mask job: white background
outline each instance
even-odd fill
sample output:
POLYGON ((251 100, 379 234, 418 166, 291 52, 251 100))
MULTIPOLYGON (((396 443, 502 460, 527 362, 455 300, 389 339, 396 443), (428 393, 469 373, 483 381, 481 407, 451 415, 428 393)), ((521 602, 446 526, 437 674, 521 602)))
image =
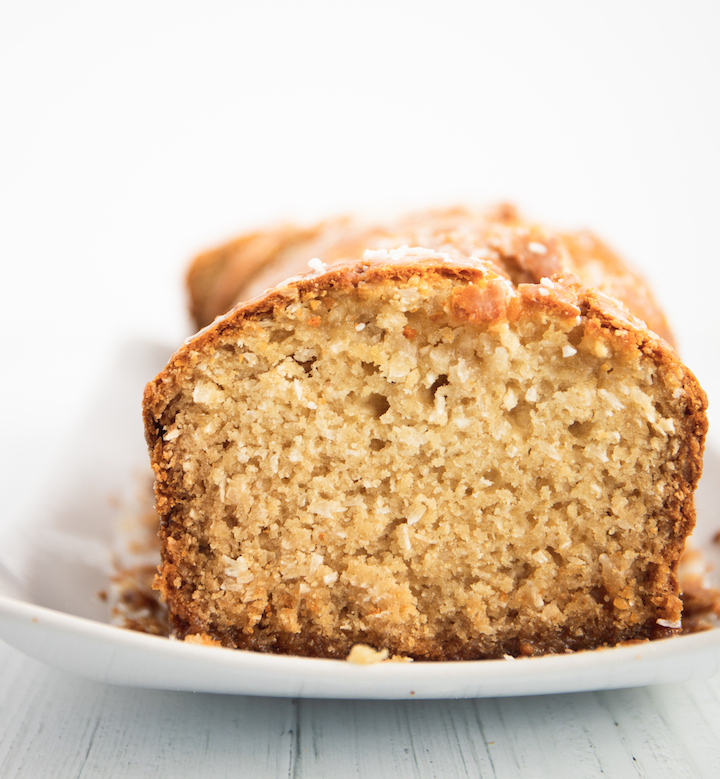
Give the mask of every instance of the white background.
POLYGON ((0 304, 3 337, 1 393, 4 491, 55 459, 116 345, 129 335, 176 344, 189 333, 181 275, 191 255, 246 228, 288 217, 304 220, 354 209, 378 211, 465 202, 484 204, 509 198, 531 217, 559 227, 592 227, 646 273, 670 316, 685 359, 713 397, 720 397, 720 372, 717 366, 720 185, 720 5, 714 2, 361 2, 145 2, 3 2, 0 6, 0 304))
MULTIPOLYGON (((41 492, 48 467, 61 471, 64 446, 122 342, 132 337, 176 345, 189 333, 181 274, 193 254, 246 228, 287 218, 307 220, 349 210, 380 211, 465 202, 481 205, 511 199, 533 218, 561 228, 591 227, 648 275, 675 328, 683 357, 719 405, 720 262, 720 4, 712 0, 693 2, 421 2, 268 1, 240 2, 49 2, 0 0, 0 371, 0 483, 4 513, 14 516, 41 492)), ((719 686, 676 686, 663 693, 632 692, 596 698, 612 715, 605 730, 591 725, 595 698, 564 696, 505 710, 508 733, 540 734, 517 745, 518 772, 550 737, 536 728, 589 723, 581 734, 556 775, 595 775, 589 750, 650 775, 675 775, 692 761, 709 768, 720 754, 707 729, 717 719, 719 686), (657 748, 647 734, 664 732, 657 716, 674 723, 657 748), (538 714, 519 730, 524 709, 538 714), (670 737, 685 745, 663 754, 670 737)), ((197 712, 189 733, 222 703, 205 698, 162 698, 76 683, 12 653, 7 677, 13 705, 23 705, 9 748, 17 761, 50 759, 38 746, 47 731, 46 708, 53 719, 79 730, 63 736, 68 761, 85 751, 85 719, 66 718, 65 705, 81 711, 125 712, 110 730, 128 748, 122 734, 139 706, 163 709, 157 720, 177 742, 168 755, 183 755, 184 733, 172 712, 197 712)), ((459 775, 442 761, 430 767, 440 775, 459 775)), ((556 759, 545 754, 539 774, 551 773, 556 759)), ((99 764, 109 771, 108 748, 102 747, 99 764)), ((239 735, 226 732, 228 757, 239 735)), ((157 754, 150 727, 147 760, 157 754)), ((404 717, 431 710, 396 708, 404 717)), ((368 721, 387 709, 368 708, 368 721)), ((372 756, 375 736, 362 749, 372 756)))

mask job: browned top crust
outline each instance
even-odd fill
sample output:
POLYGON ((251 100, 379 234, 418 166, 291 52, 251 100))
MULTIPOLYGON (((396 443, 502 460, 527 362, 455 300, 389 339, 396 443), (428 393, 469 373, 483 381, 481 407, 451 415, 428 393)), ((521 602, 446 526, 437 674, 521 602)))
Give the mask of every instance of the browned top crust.
MULTIPOLYGON (((247 321, 270 315, 277 308, 283 308, 295 300, 333 288, 348 288, 380 283, 387 280, 401 281, 418 276, 429 281, 434 277, 453 277, 468 282, 452 296, 449 313, 459 320, 490 323, 516 319, 534 308, 540 308, 554 316, 586 318, 588 327, 601 329, 610 333, 629 351, 641 352, 680 377, 690 402, 687 410, 693 433, 702 439, 707 431, 707 397, 692 373, 680 360, 674 348, 645 322, 634 315, 624 303, 594 288, 586 289, 578 277, 568 271, 541 276, 541 283, 515 282, 499 271, 495 258, 464 257, 455 250, 452 254, 405 246, 397 250, 365 251, 363 260, 341 260, 330 266, 290 278, 259 296, 239 304, 192 337, 174 354, 166 368, 146 388, 144 398, 144 414, 147 441, 151 448, 158 442, 158 421, 185 367, 198 359, 200 354, 215 347, 219 340, 239 332, 247 321)), ((701 469, 701 461, 695 465, 701 469)))
POLYGON ((474 211, 462 207, 417 213, 387 225, 362 225, 348 218, 332 219, 309 228, 299 228, 292 225, 251 233, 197 257, 190 266, 187 277, 191 313, 199 329, 206 326, 236 303, 253 297, 275 286, 287 278, 307 269, 308 260, 315 257, 328 264, 340 260, 360 260, 367 250, 395 249, 401 246, 419 246, 455 256, 471 256, 489 261, 495 272, 516 284, 539 283, 542 279, 565 273, 576 274, 585 288, 593 287, 623 301, 634 315, 645 322, 649 328, 672 344, 672 337, 664 316, 642 277, 628 266, 605 244, 590 232, 554 232, 522 219, 512 205, 503 204, 489 210, 474 211))

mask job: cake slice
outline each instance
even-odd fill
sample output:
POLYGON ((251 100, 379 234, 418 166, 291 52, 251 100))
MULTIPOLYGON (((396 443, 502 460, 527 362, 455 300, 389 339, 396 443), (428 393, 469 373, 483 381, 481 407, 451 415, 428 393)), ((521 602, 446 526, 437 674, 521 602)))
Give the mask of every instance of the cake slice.
POLYGON ((667 635, 679 629, 682 614, 676 567, 694 522, 693 493, 700 475, 706 422, 704 393, 672 347, 617 301, 566 271, 522 282, 495 258, 472 257, 456 246, 446 252, 405 246, 367 251, 362 258, 327 266, 314 259, 313 270, 237 307, 189 340, 145 391, 144 418, 156 483, 162 558, 156 585, 166 601, 175 636, 265 652, 344 658, 356 643, 421 660, 476 659, 584 649, 667 635))

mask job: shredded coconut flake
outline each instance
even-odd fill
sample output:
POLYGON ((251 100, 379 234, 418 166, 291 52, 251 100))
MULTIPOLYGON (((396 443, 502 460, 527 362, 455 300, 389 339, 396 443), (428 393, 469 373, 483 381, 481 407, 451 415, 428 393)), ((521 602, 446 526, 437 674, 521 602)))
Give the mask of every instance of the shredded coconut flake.
POLYGON ((452 259, 448 253, 442 252, 437 252, 423 247, 403 245, 393 249, 368 249, 363 252, 363 260, 388 261, 398 262, 406 258, 418 257, 443 259, 446 262, 452 262, 452 259))
POLYGON ((518 403, 518 396, 512 389, 508 389, 506 393, 502 402, 502 407, 509 411, 510 411, 516 407, 518 403))
POLYGON ((676 621, 672 621, 660 618, 655 621, 659 626, 674 629, 681 629, 682 625, 680 620, 676 621))
POLYGON ((318 258, 313 258, 308 261, 308 265, 314 272, 318 273, 322 273, 326 271, 327 265, 318 258))
POLYGON ((396 249, 390 249, 389 253, 390 260, 397 261, 404 258, 408 253, 409 245, 403 245, 396 249))
POLYGON ((622 410, 624 407, 623 403, 613 394, 603 388, 598 391, 598 396, 605 400, 612 409, 617 410, 622 410))
POLYGON ((363 260, 384 260, 388 258, 388 249, 382 249, 374 250, 366 249, 363 254, 363 260))
POLYGON ((309 566, 308 576, 312 576, 322 564, 323 564, 324 560, 323 556, 316 553, 311 554, 310 568, 309 566))
POLYGON ((565 345, 562 350, 563 357, 567 358, 576 354, 577 354, 577 349, 576 349, 570 345, 565 345))
POLYGON ((426 513, 427 507, 423 505, 420 505, 415 507, 409 515, 407 519, 407 524, 412 525, 416 524, 422 517, 426 513))
POLYGON ((351 649, 347 658, 347 662, 358 665, 370 665, 383 662, 388 659, 389 653, 387 649, 377 650, 369 646, 362 644, 356 644, 351 649))
POLYGON ((536 242, 528 242, 528 249, 534 253, 543 255, 547 253, 547 247, 543 244, 536 242))
POLYGON ((601 342, 597 342, 594 347, 594 352, 596 356, 602 359, 607 358, 610 354, 610 350, 606 345, 601 342))

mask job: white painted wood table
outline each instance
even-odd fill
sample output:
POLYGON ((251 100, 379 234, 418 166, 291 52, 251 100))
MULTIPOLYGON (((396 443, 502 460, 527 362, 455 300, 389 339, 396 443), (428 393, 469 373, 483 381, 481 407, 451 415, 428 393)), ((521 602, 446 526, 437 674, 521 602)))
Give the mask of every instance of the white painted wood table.
POLYGON ((78 679, 43 666, 0 642, 0 777, 7 777, 78 777, 254 777, 577 777, 717 777, 720 773, 720 676, 709 681, 626 690, 500 699, 384 702, 281 699, 185 693, 114 687, 78 679))

